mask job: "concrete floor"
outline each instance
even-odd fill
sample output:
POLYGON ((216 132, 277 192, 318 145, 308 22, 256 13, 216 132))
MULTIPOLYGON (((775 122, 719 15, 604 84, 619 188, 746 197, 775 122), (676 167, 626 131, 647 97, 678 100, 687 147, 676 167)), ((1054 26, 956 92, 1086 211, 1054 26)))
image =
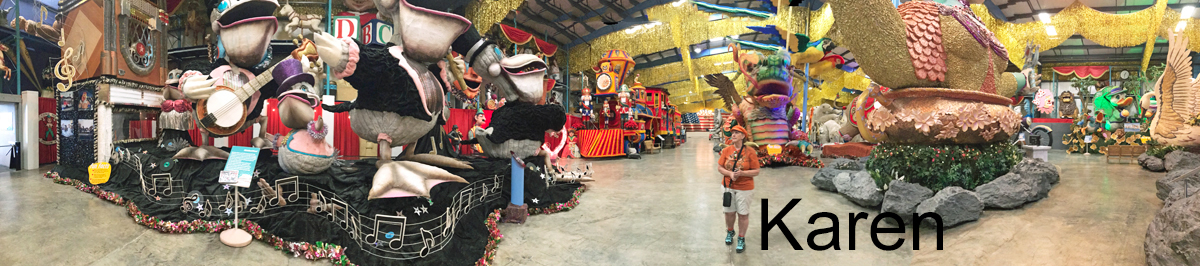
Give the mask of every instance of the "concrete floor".
MULTIPOLYGON (((854 231, 855 250, 849 250, 849 213, 867 212, 873 220, 878 211, 857 206, 836 194, 817 190, 808 182, 816 169, 797 167, 765 169, 756 180, 755 198, 770 199, 769 213, 774 216, 792 197, 803 199, 783 220, 805 250, 792 250, 778 227, 770 232, 769 251, 761 251, 761 204, 754 202, 746 253, 738 254, 723 243, 724 227, 720 206, 721 192, 710 142, 697 133, 682 147, 647 156, 640 160, 593 160, 596 179, 576 209, 558 214, 533 216, 523 225, 501 224, 504 241, 500 243, 495 265, 722 265, 1103 265, 1144 265, 1142 244, 1148 224, 1162 204, 1154 195, 1154 181, 1164 174, 1142 171, 1135 165, 1105 164, 1102 157, 1051 153, 1051 160, 1062 169, 1062 180, 1047 198, 1018 210, 988 210, 981 220, 944 231, 943 251, 934 250, 935 235, 923 229, 920 250, 912 250, 912 233, 884 235, 880 240, 888 244, 903 236, 905 244, 895 251, 883 251, 873 246, 869 233, 870 221, 860 221, 854 231), (812 251, 807 243, 808 232, 830 226, 829 220, 821 219, 814 225, 806 223, 810 215, 827 211, 839 216, 841 251, 812 251)), ((261 265, 326 265, 288 256, 259 241, 241 250, 221 245, 216 234, 165 235, 134 223, 123 208, 40 176, 49 168, 0 174, 0 261, 0 265, 229 265, 251 263, 261 265)), ((828 243, 832 236, 825 234, 815 240, 819 244, 828 243)))
MULTIPOLYGON (((904 234, 881 235, 880 241, 891 244, 899 237, 906 238, 903 246, 893 251, 883 251, 874 246, 869 234, 870 220, 860 221, 854 230, 855 250, 849 250, 849 213, 867 212, 873 220, 879 210, 860 207, 834 193, 820 191, 809 183, 817 169, 798 167, 764 169, 756 179, 755 198, 769 199, 769 216, 777 214, 791 198, 803 198, 783 220, 805 250, 793 250, 777 226, 769 232, 768 250, 762 250, 761 203, 752 204, 746 254, 738 254, 723 242, 725 225, 720 210, 721 198, 720 177, 715 170, 716 157, 705 134, 693 134, 683 147, 645 156, 640 160, 599 160, 593 162, 597 180, 581 198, 581 205, 570 212, 531 217, 525 225, 501 224, 504 237, 495 261, 501 265, 802 265, 1145 265, 1142 245, 1146 228, 1163 203, 1155 197, 1155 180, 1165 174, 1143 171, 1136 165, 1105 163, 1102 155, 1068 155, 1060 151, 1051 153, 1051 161, 1061 169, 1062 179, 1046 199, 1017 210, 987 210, 981 220, 945 230, 942 251, 936 250, 935 234, 923 229, 920 250, 913 251, 911 229, 904 234), (807 219, 817 212, 830 212, 838 215, 840 250, 814 251, 807 245, 808 232, 830 227, 830 222, 823 218, 810 225, 807 219)), ((826 233, 814 239, 819 246, 828 243, 832 236, 826 233)))

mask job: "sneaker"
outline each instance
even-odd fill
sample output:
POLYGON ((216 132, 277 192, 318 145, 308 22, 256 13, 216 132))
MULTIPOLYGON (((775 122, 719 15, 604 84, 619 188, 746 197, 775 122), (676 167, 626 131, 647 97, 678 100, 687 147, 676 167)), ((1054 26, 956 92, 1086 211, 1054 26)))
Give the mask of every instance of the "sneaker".
POLYGON ((727 236, 725 239, 725 244, 727 245, 731 245, 733 244, 733 240, 735 233, 734 231, 730 230, 731 231, 727 231, 727 236))
POLYGON ((736 252, 739 253, 743 253, 745 249, 745 238, 743 237, 738 237, 737 245, 736 248, 736 252))

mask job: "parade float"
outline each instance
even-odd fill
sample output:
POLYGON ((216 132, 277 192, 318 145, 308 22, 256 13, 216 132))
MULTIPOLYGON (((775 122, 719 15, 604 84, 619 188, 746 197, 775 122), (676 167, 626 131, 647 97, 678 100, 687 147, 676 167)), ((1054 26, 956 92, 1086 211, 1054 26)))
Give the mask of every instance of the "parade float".
MULTIPOLYGON (((819 188, 841 194, 854 203, 867 207, 881 206, 883 212, 916 213, 933 212, 943 216, 948 227, 979 219, 985 207, 1010 209, 1043 199, 1058 180, 1057 169, 1046 161, 1022 158, 1021 148, 1008 141, 1019 130, 1020 118, 1010 107, 1014 96, 1031 94, 1038 89, 1040 75, 1035 72, 1037 49, 1026 49, 1024 71, 1017 73, 1004 72, 1008 64, 1008 51, 982 23, 965 1, 943 3, 920 1, 903 3, 896 8, 889 2, 880 0, 862 1, 837 0, 828 2, 837 21, 873 20, 875 24, 844 24, 840 44, 854 51, 863 71, 877 84, 858 96, 847 110, 858 123, 854 126, 865 140, 882 144, 873 148, 865 161, 835 161, 833 169, 823 168, 811 180, 819 188), (1012 191, 1005 191, 1015 182, 1029 182, 1036 185, 1012 191), (850 182, 832 182, 840 173, 850 173, 850 182), (918 200, 897 200, 911 196, 918 200)), ((1024 149, 1050 149, 1026 145, 1024 149)))
MULTIPOLYGON (((546 116, 530 117, 520 109, 531 105, 563 112, 557 105, 533 105, 543 102, 545 62, 531 55, 506 56, 478 34, 463 14, 432 11, 425 1, 376 3, 381 19, 397 25, 388 46, 366 44, 364 39, 338 38, 317 31, 311 41, 300 38, 287 56, 276 57, 269 42, 280 27, 274 13, 279 3, 270 0, 209 1, 212 32, 209 58, 214 69, 182 69, 168 75, 161 31, 168 28, 162 2, 130 1, 82 1, 66 6, 62 58, 55 73, 63 80, 56 105, 61 115, 59 165, 45 175, 56 182, 71 185, 129 209, 134 222, 165 233, 220 233, 222 243, 239 248, 257 240, 290 254, 312 260, 327 259, 336 265, 408 263, 461 265, 491 262, 500 235, 497 223, 506 204, 522 204, 521 213, 505 213, 512 218, 563 211, 575 206, 590 170, 569 172, 546 162, 541 139, 529 145, 524 133, 551 131, 529 127, 523 123, 537 122, 561 133, 563 117, 546 116), (450 47, 476 67, 482 81, 510 101, 491 124, 485 139, 503 141, 483 143, 492 158, 460 157, 413 153, 417 142, 436 137, 444 118, 447 81, 461 72, 429 70, 429 66, 444 62, 450 47), (358 90, 358 100, 329 105, 317 96, 323 61, 330 69, 329 79, 344 79, 358 90), (379 144, 379 158, 341 158, 331 144, 361 139, 379 144), (209 145, 199 131, 218 136, 249 135, 258 127, 258 139, 209 145), (330 123, 325 118, 339 112, 355 113, 344 122, 330 123), (389 148, 407 145, 403 154, 394 160, 389 148), (517 159, 512 152, 531 157, 517 159)), ((448 136, 434 143, 451 142, 448 136)))
POLYGON ((821 167, 820 161, 808 155, 808 135, 799 129, 798 125, 802 110, 791 104, 791 100, 794 96, 792 83, 793 67, 789 51, 781 49, 772 53, 765 54, 758 52, 743 52, 738 45, 731 47, 740 72, 747 81, 747 91, 741 102, 732 108, 731 124, 744 125, 750 132, 750 145, 759 146, 759 157, 763 165, 785 164, 812 167, 821 167))
POLYGON ((624 50, 611 50, 606 52, 602 58, 593 68, 596 73, 595 93, 585 92, 581 98, 581 107, 588 110, 581 110, 584 127, 576 130, 581 155, 586 158, 625 156, 632 158, 640 158, 639 152, 646 137, 645 121, 639 120, 639 109, 639 104, 631 97, 632 91, 625 81, 636 64, 624 50))

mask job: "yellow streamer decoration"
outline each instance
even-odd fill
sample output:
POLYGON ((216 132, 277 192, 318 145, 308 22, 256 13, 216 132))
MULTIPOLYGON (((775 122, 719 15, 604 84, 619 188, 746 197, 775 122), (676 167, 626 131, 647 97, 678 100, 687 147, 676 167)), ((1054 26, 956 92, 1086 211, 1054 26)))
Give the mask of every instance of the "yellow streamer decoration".
MULTIPOLYGON (((1154 7, 1127 14, 1109 14, 1088 7, 1077 1, 1051 17, 1051 25, 1055 26, 1057 36, 1049 36, 1046 31, 1045 24, 1039 21, 1023 23, 1008 23, 992 17, 985 6, 976 4, 971 6, 986 27, 992 31, 1009 52, 1011 62, 1022 68, 1024 51, 1026 43, 1040 45, 1043 51, 1059 46, 1069 37, 1076 34, 1103 46, 1116 48, 1137 46, 1160 37, 1165 37, 1172 32, 1180 17, 1180 12, 1166 7, 1164 1, 1158 1, 1154 7)), ((1196 26, 1200 21, 1196 19, 1188 19, 1188 25, 1182 32, 1192 39, 1200 39, 1200 32, 1196 26)), ((1188 48, 1200 51, 1200 42, 1192 42, 1188 48)), ((1145 49, 1148 54, 1153 49, 1145 49)))
MULTIPOLYGON (((754 32, 745 26, 757 26, 774 25, 781 26, 792 32, 804 32, 805 21, 811 13, 814 19, 810 24, 809 36, 814 40, 826 37, 832 30, 833 20, 832 13, 827 5, 818 10, 812 11, 802 7, 780 7, 778 14, 768 19, 750 18, 729 18, 716 21, 708 21, 710 13, 699 11, 692 3, 686 3, 678 7, 668 4, 648 8, 645 12, 651 21, 671 22, 673 18, 680 18, 681 27, 665 27, 659 26, 629 34, 619 31, 589 41, 590 45, 578 45, 569 49, 570 69, 588 69, 600 59, 600 53, 612 49, 624 50, 633 55, 638 55, 658 52, 678 47, 672 42, 658 41, 667 36, 672 36, 670 31, 680 31, 684 43, 690 44, 699 43, 709 39, 754 32)), ((706 65, 698 61, 694 64, 696 76, 721 72, 705 72, 706 65)), ((653 77, 642 72, 643 83, 649 85, 662 83, 648 80, 653 77)), ((684 64, 677 64, 671 71, 681 74, 686 70, 684 64)), ((725 67, 723 71, 731 70, 733 65, 725 67)), ((662 82, 674 81, 680 79, 670 79, 662 82)), ((687 53, 690 51, 682 50, 679 53, 687 53)))
MULTIPOLYGON (((1143 53, 1143 57, 1141 71, 1144 74, 1149 64, 1150 59, 1154 51, 1154 47, 1156 43, 1157 34, 1150 34, 1146 39, 1145 47, 1143 53)), ((1154 17, 1162 17, 1167 8, 1166 3, 1168 1, 1159 1, 1150 9, 1154 9, 1154 17)), ((1154 29, 1161 28, 1162 20, 1152 20, 1149 28, 1154 29)))
MULTIPOLYGON (((486 35, 491 30, 493 25, 500 22, 505 19, 509 12, 518 9, 526 0, 489 0, 487 1, 471 1, 468 5, 466 10, 465 17, 472 22, 481 35, 486 35)), ((591 69, 589 68, 577 68, 580 69, 591 69)), ((592 60, 593 63, 597 60, 592 60)))

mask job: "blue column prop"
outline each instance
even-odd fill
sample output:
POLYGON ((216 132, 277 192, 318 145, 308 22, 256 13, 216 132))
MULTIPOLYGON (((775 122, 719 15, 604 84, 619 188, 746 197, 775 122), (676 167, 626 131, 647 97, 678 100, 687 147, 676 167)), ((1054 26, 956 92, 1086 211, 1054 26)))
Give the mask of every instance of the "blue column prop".
POLYGON ((524 188, 523 190, 524 182, 524 168, 520 166, 517 162, 515 157, 510 159, 512 167, 511 168, 512 185, 511 198, 510 203, 518 206, 524 205, 524 188))

